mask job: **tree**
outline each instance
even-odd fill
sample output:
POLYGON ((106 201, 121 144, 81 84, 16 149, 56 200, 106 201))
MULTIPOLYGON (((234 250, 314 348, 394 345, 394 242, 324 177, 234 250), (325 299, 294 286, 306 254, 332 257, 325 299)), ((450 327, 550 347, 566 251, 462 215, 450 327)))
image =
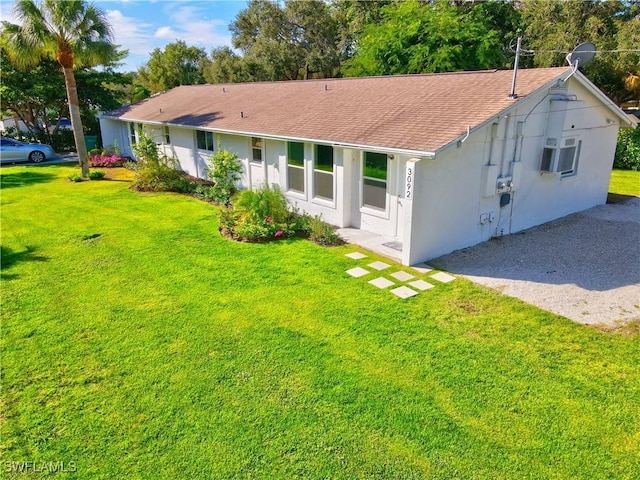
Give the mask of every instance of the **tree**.
POLYGON ((154 49, 147 64, 138 69, 139 81, 153 93, 168 90, 180 85, 204 84, 203 65, 207 55, 204 49, 186 45, 185 41, 178 41, 166 45, 164 50, 158 48, 154 49))
MULTIPOLYGON (((0 91, 3 112, 8 113, 21 120, 39 141, 49 143, 57 149, 72 149, 74 142, 72 132, 58 130, 55 119, 69 116, 68 104, 64 86, 64 77, 58 62, 48 59, 43 59, 40 64, 28 70, 18 70, 9 62, 3 60, 2 83, 0 91), (46 127, 53 124, 53 130, 46 127)), ((95 133, 98 131, 97 112, 110 110, 119 107, 122 103, 123 97, 121 91, 123 85, 130 81, 130 75, 107 71, 98 71, 91 69, 83 69, 75 73, 79 98, 83 99, 80 105, 81 117, 84 131, 95 133)), ((7 58, 6 52, 2 49, 2 60, 7 58)))
POLYGON ((18 70, 9 62, 4 60, 8 57, 3 47, 2 52, 2 83, 0 87, 0 94, 2 98, 2 110, 18 118, 37 137, 51 143, 51 139, 46 126, 51 112, 55 112, 56 118, 60 116, 67 116, 63 113, 66 106, 65 95, 61 90, 64 85, 64 78, 57 62, 46 59, 36 66, 28 70, 18 70))
POLYGON ((482 4, 477 5, 466 11, 445 1, 426 3, 411 0, 389 4, 382 9, 382 23, 366 27, 358 45, 355 56, 343 64, 342 72, 348 76, 381 75, 413 73, 445 72, 460 70, 474 70, 499 67, 505 63, 505 59, 500 32, 484 21, 488 17, 477 14, 476 9, 482 8, 482 4))
POLYGON ((368 25, 379 25, 382 21, 382 8, 389 4, 390 0, 380 0, 376 1, 362 0, 336 0, 332 5, 332 14, 338 25, 339 37, 338 47, 342 58, 347 59, 354 55, 361 36, 368 25))
POLYGON ((331 14, 329 5, 319 0, 289 0, 282 5, 265 0, 251 0, 247 9, 240 12, 230 27, 233 37, 233 45, 243 52, 246 71, 256 80, 293 80, 301 78, 325 78, 333 75, 339 66, 338 33, 338 24, 331 14))
POLYGON ((247 70, 247 64, 242 57, 234 52, 227 46, 213 49, 211 53, 211 57, 203 71, 204 76, 206 83, 237 83, 251 80, 250 76, 247 70))
MULTIPOLYGON (((604 2, 597 0, 571 0, 567 1, 553 0, 523 0, 520 9, 527 36, 526 41, 526 48, 534 50, 534 66, 557 66, 566 65, 565 54, 582 42, 592 42, 598 50, 609 51, 620 49, 637 49, 640 41, 640 21, 638 17, 638 6, 630 2, 612 0, 604 2)), ((625 86, 625 78, 638 71, 638 52, 607 53, 603 52, 596 55, 594 61, 584 69, 585 74, 616 102, 620 103, 633 95, 625 86)))
POLYGON ((44 58, 56 59, 63 71, 74 138, 83 177, 87 178, 89 169, 87 152, 82 123, 74 68, 112 63, 121 57, 111 41, 112 36, 110 26, 103 11, 83 0, 46 0, 37 4, 32 0, 17 0, 13 11, 22 24, 18 25, 3 21, 2 35, 12 61, 19 67, 35 66, 44 58))

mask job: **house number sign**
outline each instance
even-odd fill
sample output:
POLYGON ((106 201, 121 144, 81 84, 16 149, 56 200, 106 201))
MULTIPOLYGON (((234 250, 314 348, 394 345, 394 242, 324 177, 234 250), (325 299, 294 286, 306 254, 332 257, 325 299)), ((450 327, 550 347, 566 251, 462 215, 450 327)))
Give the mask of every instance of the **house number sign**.
POLYGON ((405 199, 412 199, 414 169, 413 165, 408 164, 406 168, 405 187, 405 199))

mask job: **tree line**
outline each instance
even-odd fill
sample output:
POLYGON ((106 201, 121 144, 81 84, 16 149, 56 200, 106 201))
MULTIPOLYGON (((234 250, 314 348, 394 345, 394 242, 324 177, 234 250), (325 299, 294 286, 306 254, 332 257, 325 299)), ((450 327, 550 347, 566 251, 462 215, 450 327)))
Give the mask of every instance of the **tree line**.
POLYGON ((640 100, 640 3, 632 0, 518 0, 514 1, 434 0, 286 0, 282 2, 251 0, 230 25, 233 47, 217 47, 208 52, 179 40, 151 53, 148 62, 136 72, 120 73, 115 70, 127 53, 114 44, 111 28, 102 10, 84 0, 17 0, 13 11, 22 22, 21 26, 3 22, 0 31, 0 54, 2 62, 1 113, 22 120, 39 140, 51 143, 50 120, 69 114, 84 175, 87 171, 84 134, 99 133, 96 113, 143 99, 153 93, 188 84, 246 82, 511 68, 514 61, 513 43, 518 36, 523 36, 521 67, 566 65, 565 54, 581 42, 593 42, 601 52, 585 70, 586 75, 617 103, 640 100))
POLYGON ((289 0, 282 2, 251 0, 230 26, 233 49, 227 46, 214 48, 209 52, 179 41, 153 51, 148 62, 137 71, 138 83, 152 93, 169 89, 179 85, 205 83, 227 83, 454 71, 509 68, 513 67, 515 38, 523 35, 523 52, 520 67, 566 66, 565 55, 581 42, 593 42, 600 52, 585 70, 586 75, 617 103, 638 99, 640 95, 640 52, 634 50, 640 48, 640 4, 634 1, 566 0, 475 1, 463 0, 389 0, 373 1, 351 0, 289 0))

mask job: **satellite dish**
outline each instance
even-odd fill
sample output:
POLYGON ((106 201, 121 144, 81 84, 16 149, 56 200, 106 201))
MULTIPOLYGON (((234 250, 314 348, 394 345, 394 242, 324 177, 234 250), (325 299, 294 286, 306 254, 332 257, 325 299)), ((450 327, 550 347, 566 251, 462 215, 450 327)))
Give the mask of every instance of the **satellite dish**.
POLYGON ((596 48, 594 44, 589 42, 585 42, 575 47, 573 51, 568 54, 566 58, 570 65, 576 69, 579 67, 584 67, 590 63, 595 56, 596 48))

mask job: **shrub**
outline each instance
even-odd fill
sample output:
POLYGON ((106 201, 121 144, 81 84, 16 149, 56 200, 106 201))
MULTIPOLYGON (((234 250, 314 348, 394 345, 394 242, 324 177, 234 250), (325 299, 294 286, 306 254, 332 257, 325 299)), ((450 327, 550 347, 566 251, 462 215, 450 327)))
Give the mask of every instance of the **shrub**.
POLYGON ((198 183, 195 187, 193 194, 197 197, 205 201, 211 202, 215 202, 215 192, 212 186, 208 186, 201 183, 198 183))
POLYGON ((255 191, 251 190, 245 190, 240 193, 234 203, 235 209, 243 213, 242 220, 258 223, 266 218, 270 223, 281 223, 286 222, 290 214, 287 201, 283 193, 277 188, 272 188, 266 187, 255 191))
POLYGON ((242 166, 237 154, 222 149, 219 138, 218 137, 216 153, 210 158, 211 164, 207 169, 208 176, 214 183, 211 192, 213 200, 222 205, 229 206, 232 195, 235 191, 235 184, 241 179, 242 166))
POLYGON ((267 187, 256 191, 248 190, 243 191, 238 195, 231 208, 222 210, 220 217, 220 230, 225 235, 237 239, 247 241, 263 241, 278 238, 285 238, 300 233, 295 229, 296 223, 295 215, 289 211, 287 201, 280 189, 271 189, 267 187))
POLYGON ((95 170, 89 172, 88 176, 90 180, 100 180, 104 178, 105 176, 105 172, 100 170, 95 170))
POLYGON ((80 182, 82 181, 82 177, 81 173, 75 172, 67 176, 69 181, 76 183, 76 182, 80 182))
POLYGON ((250 241, 264 241, 295 236, 308 237, 315 242, 324 245, 333 245, 342 243, 333 227, 322 221, 320 216, 313 217, 307 214, 300 214, 297 208, 290 209, 284 194, 278 189, 265 187, 256 191, 248 190, 243 191, 238 195, 231 208, 223 209, 220 213, 220 230, 223 235, 239 240, 250 241))
POLYGON ((159 152, 157 146, 153 140, 141 130, 139 134, 139 141, 132 147, 138 159, 138 161, 132 166, 135 173, 132 188, 139 191, 170 191, 184 193, 190 193, 194 191, 196 185, 187 177, 185 173, 176 169, 177 162, 174 158, 170 158, 159 152))
POLYGON ((321 215, 311 216, 304 215, 308 218, 307 228, 309 239, 317 244, 326 246, 333 245, 337 245, 343 242, 336 232, 334 227, 322 220, 321 215))
POLYGON ((614 168, 629 169, 640 170, 640 126, 635 129, 621 129, 618 136, 618 141, 614 161, 614 168))

